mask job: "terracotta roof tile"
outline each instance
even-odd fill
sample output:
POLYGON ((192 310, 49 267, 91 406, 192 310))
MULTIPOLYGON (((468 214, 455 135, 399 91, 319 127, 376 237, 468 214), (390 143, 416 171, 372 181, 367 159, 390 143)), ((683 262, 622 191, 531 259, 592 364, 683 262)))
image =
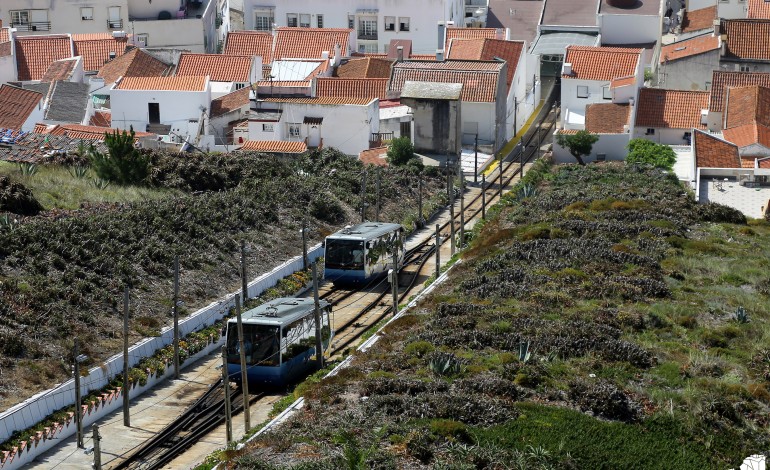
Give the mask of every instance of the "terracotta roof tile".
POLYGON ((749 0, 748 5, 748 10, 747 17, 754 19, 770 19, 770 2, 763 0, 749 0))
POLYGON ((0 43, 9 42, 10 40, 10 35, 9 28, 6 28, 0 27, 0 43))
MULTIPOLYGON (((85 139, 103 141, 105 132, 112 133, 118 129, 107 128, 99 126, 72 124, 60 124, 47 129, 42 133, 58 136, 65 136, 76 139, 85 139)), ((154 136, 155 134, 144 132, 135 131, 135 138, 154 136)))
POLYGON ((447 61, 443 62, 402 62, 394 65, 392 77, 389 86, 389 91, 400 94, 405 82, 412 81, 449 83, 458 83, 463 84, 461 100, 469 102, 492 102, 496 101, 499 74, 503 64, 499 62, 461 61, 447 61))
POLYGON ((392 61, 398 59, 398 47, 402 47, 402 59, 406 59, 410 57, 412 53, 412 40, 408 39, 391 39, 388 45, 387 54, 386 58, 392 61))
POLYGON ((693 144, 696 161, 696 166, 700 168, 740 168, 741 166, 739 154, 737 146, 731 143, 696 129, 693 134, 694 143, 693 144))
POLYGON ((709 7, 685 12, 682 22, 682 32, 689 32, 713 28, 713 20, 717 18, 717 6, 715 5, 709 7))
POLYGON ((631 107, 627 104, 603 103, 596 103, 586 106, 585 129, 591 133, 602 134, 619 134, 625 132, 624 126, 629 124, 631 107))
POLYGON ((241 89, 212 100, 211 103, 210 116, 215 117, 249 105, 249 97, 251 89, 248 86, 241 89))
POLYGON ((636 76, 627 76, 623 77, 613 78, 610 83, 610 88, 612 89, 621 87, 634 85, 636 82, 636 76))
POLYGON ((47 133, 48 126, 46 124, 42 123, 36 123, 32 132, 35 133, 47 133))
POLYGON ((249 82, 252 63, 252 56, 244 56, 216 54, 204 54, 182 53, 180 56, 176 71, 176 76, 209 76, 211 81, 232 82, 249 82))
POLYGON ((723 130, 724 139, 735 144, 740 148, 755 144, 759 144, 764 146, 770 148, 770 127, 755 123, 751 123, 723 130))
POLYGON ((450 44, 448 59, 473 60, 485 60, 490 61, 499 58, 505 60, 508 65, 506 83, 509 89, 511 85, 524 47, 524 41, 508 41, 504 40, 483 38, 484 39, 453 39, 450 44))
POLYGON ((431 61, 436 61, 436 57, 435 54, 412 54, 409 58, 410 60, 431 61))
POLYGON ((284 97, 280 98, 265 98, 261 100, 267 102, 289 103, 306 104, 329 105, 367 105, 372 102, 372 99, 366 98, 342 97, 318 97, 314 98, 308 97, 298 97, 294 98, 290 97, 284 97))
POLYGON ((756 157, 745 156, 741 156, 741 167, 744 168, 754 168, 755 159, 756 157))
POLYGON ((207 81, 206 77, 200 76, 191 76, 179 77, 176 76, 172 77, 125 77, 119 81, 114 89, 125 90, 151 90, 174 91, 204 91, 207 85, 207 81))
POLYGON ((69 80, 77 64, 79 59, 75 58, 67 58, 52 63, 48 68, 40 80, 42 82, 51 82, 61 80, 69 80))
POLYGON ((227 35, 226 41, 223 53, 229 55, 244 55, 251 56, 256 55, 262 57, 263 64, 268 64, 272 63, 273 35, 265 32, 249 31, 230 31, 227 35))
POLYGON ((65 35, 51 35, 49 36, 20 36, 15 38, 17 67, 18 69, 18 79, 21 81, 36 80, 40 80, 50 65, 55 61, 72 57, 72 48, 70 38, 65 35))
POLYGON ((91 117, 89 121, 89 126, 107 127, 111 127, 111 111, 94 111, 94 113, 91 117))
POLYGON ((5 42, 0 42, 0 57, 6 57, 11 55, 12 51, 12 44, 9 40, 5 42))
POLYGON ((307 146, 305 142, 297 141, 254 141, 250 140, 245 142, 239 150, 244 151, 250 151, 268 153, 284 153, 299 154, 307 151, 307 146))
POLYGON ((636 112, 636 126, 645 128, 702 129, 706 127, 701 123, 701 110, 707 108, 709 97, 709 92, 703 91, 689 91, 647 88, 642 88, 639 92, 638 106, 636 112))
POLYGON ((373 98, 386 99, 388 78, 368 79, 326 78, 318 78, 316 82, 316 96, 321 97, 340 97, 373 98))
POLYGON ((766 126, 770 126, 770 88, 761 86, 749 86, 745 87, 732 87, 727 90, 727 105, 724 114, 725 128, 735 127, 756 122, 766 126))
POLYGON ((329 52, 330 57, 334 55, 335 45, 339 44, 342 49, 342 54, 346 55, 350 49, 349 40, 352 30, 348 29, 326 28, 303 28, 281 27, 276 29, 276 33, 274 52, 273 56, 275 60, 288 58, 309 59, 320 59, 324 51, 329 52))
POLYGON ((375 148, 369 149, 361 151, 359 155, 359 160, 365 165, 372 165, 386 167, 388 166, 386 159, 388 147, 377 147, 375 148))
POLYGON ((142 77, 163 76, 167 74, 170 66, 138 48, 134 48, 123 55, 108 63, 101 67, 96 77, 104 78, 106 84, 114 83, 119 77, 142 77))
POLYGON ((116 38, 106 32, 101 34, 73 34, 72 39, 74 47, 74 55, 83 57, 83 65, 84 71, 97 71, 105 64, 110 61, 110 54, 113 53, 118 57, 124 54, 127 46, 127 37, 116 38))
POLYGON ((263 87, 267 87, 271 86, 276 87, 288 87, 309 88, 311 84, 311 80, 273 80, 271 81, 267 80, 264 80, 257 82, 256 86, 263 87))
POLYGON ((351 59, 340 65, 335 72, 335 76, 342 78, 389 78, 391 70, 391 66, 394 61, 389 59, 373 58, 368 57, 364 58, 351 59))
POLYGON ((721 113, 724 109, 725 100, 727 89, 731 87, 758 85, 766 87, 770 87, 770 73, 760 72, 738 72, 715 70, 712 73, 712 83, 709 107, 710 111, 721 113))
POLYGON ((498 32, 495 28, 473 28, 452 27, 446 28, 445 35, 445 50, 450 47, 450 42, 454 39, 495 39, 499 37, 498 32))
POLYGON ((662 63, 696 55, 719 49, 719 38, 711 34, 703 35, 666 45, 661 48, 660 61, 662 63))
POLYGON ((3 84, 0 88, 0 127, 19 131, 26 120, 44 97, 43 94, 30 90, 15 87, 3 84))
POLYGON ((596 80, 609 81, 615 78, 635 75, 641 56, 642 49, 619 48, 611 47, 567 46, 564 63, 570 63, 572 68, 572 75, 563 75, 563 78, 573 78, 587 80, 596 80))
POLYGON ((722 20, 721 25, 721 33, 727 35, 726 42, 726 55, 742 59, 749 59, 770 60, 770 19, 741 19, 739 20, 722 20))

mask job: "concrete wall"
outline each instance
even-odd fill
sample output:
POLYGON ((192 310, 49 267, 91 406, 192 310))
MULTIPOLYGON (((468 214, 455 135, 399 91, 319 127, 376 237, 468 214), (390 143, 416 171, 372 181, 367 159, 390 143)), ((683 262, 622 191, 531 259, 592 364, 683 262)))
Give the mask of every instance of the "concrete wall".
POLYGON ((131 22, 127 30, 134 34, 134 41, 139 34, 147 34, 147 47, 154 48, 174 48, 186 50, 195 53, 206 53, 206 39, 204 39, 204 24, 203 19, 193 18, 182 19, 139 21, 131 22))
POLYGON ((17 80, 16 61, 14 55, 9 55, 0 57, 0 86, 1 84, 17 80))
MULTIPOLYGON (((87 0, 69 0, 65 1, 47 0, 1 0, 0 5, 0 18, 5 26, 11 26, 11 10, 47 10, 47 19, 51 24, 49 31, 18 31, 17 35, 35 35, 77 33, 90 33, 109 32, 107 21, 109 17, 109 7, 120 7, 120 16, 123 21, 124 30, 128 21, 128 5, 127 0, 110 0, 110 2, 87 0), (93 20, 82 20, 81 7, 93 7, 93 20)), ((30 21, 36 21, 36 15, 45 13, 39 12, 30 16, 30 21)))
POLYGON ((602 42, 608 44, 634 44, 647 43, 659 41, 661 36, 662 24, 662 15, 606 14, 599 14, 601 29, 601 34, 602 42))
POLYGON ((490 144, 495 143, 497 138, 496 131, 499 125, 496 121, 496 108, 495 103, 461 102, 461 113, 462 119, 461 123, 462 141, 463 145, 470 145, 474 144, 475 134, 474 130, 477 129, 480 144, 490 144))
MULTIPOLYGON (((75 403, 74 380, 70 380, 62 384, 38 394, 0 414, 0 442, 6 440, 14 431, 26 429, 39 422, 57 410, 75 403)), ((225 316, 235 304, 234 300, 234 292, 179 321, 180 335, 183 336, 213 324, 225 316)), ((81 381, 81 390, 84 396, 93 390, 98 390, 106 386, 113 377, 122 374, 123 358, 122 353, 111 357, 101 366, 90 369, 87 377, 81 381)), ((302 256, 298 256, 249 282, 247 291, 249 298, 254 298, 277 283, 282 278, 302 269, 302 256)), ((157 350, 173 343, 173 327, 167 327, 161 331, 161 336, 146 338, 129 348, 129 365, 133 368, 142 358, 151 356, 157 350)), ((323 255, 323 247, 319 244, 308 250, 308 256, 311 262, 323 255)), ((4 467, 0 466, 1 470, 8 470, 4 467)))
POLYGON ((748 4, 747 0, 717 0, 717 9, 719 18, 728 19, 742 19, 747 17, 747 12, 748 4))
POLYGON ((595 103, 611 103, 612 99, 603 99, 603 87, 611 85, 609 81, 605 82, 590 80, 573 79, 563 78, 561 81, 561 100, 563 111, 560 117, 562 127, 566 128, 570 128, 575 126, 568 126, 565 122, 568 110, 576 113, 585 116, 585 110, 587 105, 595 103), (588 96, 584 98, 578 98, 578 87, 583 86, 588 87, 588 96))
POLYGON ((708 52, 672 61, 665 61, 660 64, 657 74, 657 82, 659 87, 668 89, 689 90, 706 90, 710 88, 710 84, 712 77, 712 71, 719 68, 719 49, 708 52))
MULTIPOLYGON (((448 153, 455 155, 460 151, 462 135, 462 124, 466 118, 461 113, 460 101, 434 100, 422 100, 407 98, 401 98, 401 103, 410 107, 413 112, 413 140, 416 152, 439 153, 448 153)), ((480 112, 480 117, 485 117, 480 112)))
POLYGON ((686 145, 687 141, 683 137, 685 132, 692 132, 692 129, 658 128, 654 128, 654 134, 646 135, 647 128, 638 127, 634 129, 633 138, 641 138, 652 141, 659 144, 672 145, 686 145))
POLYGON ((45 97, 43 97, 27 118, 22 126, 21 130, 26 132, 30 132, 34 130, 35 124, 39 122, 43 122, 44 118, 45 111, 44 106, 45 97))
MULTIPOLYGON (((597 154, 606 154, 606 161, 620 161, 624 160, 628 152, 626 147, 630 139, 630 134, 601 134, 598 141, 593 145, 591 155, 582 158, 587 163, 596 161, 597 154)), ((554 133, 553 148, 553 158, 555 163, 577 163, 577 160, 569 153, 568 149, 559 146, 554 133)))
POLYGON ((128 0, 128 6, 131 18, 151 18, 156 19, 161 11, 168 11, 175 19, 180 6, 180 0, 154 0, 152 3, 145 0, 128 0))
POLYGON ((112 113, 112 126, 119 129, 127 129, 131 126, 137 131, 144 131, 149 123, 148 103, 158 103, 160 111, 160 123, 173 126, 171 130, 184 136, 188 134, 188 121, 199 119, 201 115, 201 107, 208 109, 211 101, 208 83, 205 91, 187 91, 130 90, 110 89, 110 98, 112 113))
POLYGON ((741 71, 741 66, 748 67, 748 72, 770 72, 770 62, 766 61, 745 61, 737 62, 726 60, 723 58, 720 62, 720 67, 729 71, 741 71))

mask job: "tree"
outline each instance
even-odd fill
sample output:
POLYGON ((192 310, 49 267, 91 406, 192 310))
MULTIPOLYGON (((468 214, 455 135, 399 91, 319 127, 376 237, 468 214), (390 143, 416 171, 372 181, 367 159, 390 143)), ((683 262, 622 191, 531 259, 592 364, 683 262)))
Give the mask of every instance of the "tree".
POLYGON ((586 164, 581 157, 590 155, 592 150, 593 144, 599 140, 599 136, 584 130, 581 130, 574 134, 557 134, 557 144, 562 147, 567 148, 571 154, 581 166, 586 164))
POLYGON ((636 138, 631 140, 628 145, 629 152, 625 160, 628 164, 649 164, 655 167, 661 168, 671 171, 676 160, 676 155, 671 147, 640 138, 636 138))
POLYGON ((408 137, 400 137, 392 140, 391 141, 387 151, 387 160, 389 164, 396 166, 406 165, 414 156, 414 147, 411 141, 408 137))
POLYGON ((129 132, 116 130, 112 133, 105 133, 105 144, 108 150, 106 154, 99 152, 91 145, 89 152, 89 162, 99 178, 122 185, 137 184, 143 184, 149 172, 149 158, 141 154, 134 144, 135 140, 135 133, 132 126, 129 132))

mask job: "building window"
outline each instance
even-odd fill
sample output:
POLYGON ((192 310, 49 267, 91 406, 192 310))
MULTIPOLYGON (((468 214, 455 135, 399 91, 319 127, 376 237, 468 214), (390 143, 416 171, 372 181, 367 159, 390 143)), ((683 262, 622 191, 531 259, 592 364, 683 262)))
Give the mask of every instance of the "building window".
POLYGON ((137 46, 142 47, 146 47, 149 45, 148 38, 148 34, 146 33, 139 33, 141 34, 137 34, 137 46))
POLYGON ((300 132, 301 124, 299 123, 287 123, 287 133, 288 137, 291 137, 296 138, 300 137, 300 132))
POLYGON ((302 14, 298 15, 300 16, 299 26, 305 28, 309 28, 310 26, 311 17, 310 14, 302 14))
POLYGON ((378 45, 375 43, 359 43, 358 48, 359 53, 377 53, 378 51, 378 45))
POLYGON ((235 89, 238 90, 242 89, 247 85, 244 83, 235 83, 235 89))
POLYGON ((749 72, 750 70, 750 66, 748 65, 740 65, 740 71, 743 72, 749 72))
POLYGON ((322 14, 318 14, 316 15, 317 19, 317 28, 323 28, 324 26, 324 21, 323 16, 322 14))
POLYGON ((87 21, 93 20, 93 8, 91 7, 82 7, 80 8, 81 20, 85 21, 89 20, 87 21))
POLYGON ((290 14, 287 14, 287 26, 290 27, 297 27, 298 25, 298 19, 297 14, 292 13, 288 13, 290 14))
POLYGON ((706 91, 710 91, 711 87, 711 81, 706 81, 705 84, 705 89, 706 91))
POLYGON ((29 11, 25 10, 13 10, 9 13, 11 13, 11 26, 18 25, 25 25, 29 23, 29 11))
POLYGON ((611 90, 609 86, 604 86, 603 89, 603 99, 612 99, 612 94, 611 90))
POLYGON ((348 29, 355 29, 355 16, 353 15, 348 15, 348 29))
POLYGON ((386 16, 385 18, 384 25, 384 30, 387 31, 395 31, 395 17, 390 16, 386 16))
POLYGON ((358 39, 362 39, 377 40, 377 23, 376 19, 369 18, 365 19, 359 19, 358 39))
POLYGON ((408 17, 399 17, 399 25, 400 31, 409 31, 410 25, 410 18, 408 17))
POLYGON ((272 26, 274 22, 274 19, 272 11, 260 11, 255 13, 255 18, 254 29, 258 31, 272 31, 272 26))
POLYGON ((596 157, 596 161, 606 161, 606 154, 602 153, 598 153, 596 157))
POLYGON ((588 98, 589 95, 588 86, 577 86, 577 97, 580 98, 588 98))
POLYGON ((655 129, 653 128, 647 128, 646 131, 645 135, 654 135, 655 133, 655 129))
POLYGON ((263 123, 262 126, 262 131, 265 132, 274 132, 274 124, 272 123, 263 123))

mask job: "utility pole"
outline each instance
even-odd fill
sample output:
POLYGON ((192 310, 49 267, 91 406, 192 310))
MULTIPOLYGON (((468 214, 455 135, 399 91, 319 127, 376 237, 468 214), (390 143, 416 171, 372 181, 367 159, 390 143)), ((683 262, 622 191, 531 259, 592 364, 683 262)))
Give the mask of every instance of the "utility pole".
POLYGON ((436 249, 435 258, 435 272, 436 280, 440 275, 440 266, 441 268, 440 259, 440 250, 441 246, 440 229, 440 225, 436 223, 435 230, 435 245, 436 249))
POLYGON ((361 201, 361 223, 365 223, 366 207, 366 183, 367 173, 366 169, 364 169, 362 177, 361 201))
POLYGON ((499 166, 500 178, 500 198, 502 198, 503 192, 503 156, 504 155, 500 154, 500 162, 499 166))
POLYGON ((455 253, 455 234, 454 207, 453 202, 450 206, 450 253, 453 257, 455 253))
POLYGON ((474 155, 474 183, 478 183, 478 133, 475 134, 474 155))
POLYGON ((485 220, 486 212, 486 178, 485 174, 482 174, 481 196, 482 198, 482 220, 485 220))
POLYGON ((312 265, 313 285, 314 296, 315 316, 316 344, 316 355, 319 371, 323 366, 323 354, 322 331, 322 327, 320 305, 319 299, 317 267, 315 261, 312 265))
POLYGON ((125 287, 124 291, 123 314, 123 383, 122 391, 123 399, 123 410, 124 426, 130 427, 130 421, 129 404, 130 400, 129 395, 129 359, 128 354, 129 332, 129 288, 125 287))
POLYGON ((302 226, 302 235, 303 257, 303 270, 308 270, 308 258, 307 235, 307 223, 306 218, 303 217, 302 226))
POLYGON ((422 188, 422 173, 418 177, 418 217, 417 221, 418 227, 423 227, 423 211, 422 188))
POLYGON ((393 315, 396 315, 398 312, 398 290, 399 262, 398 258, 399 254, 399 250, 398 241, 396 241, 393 252, 393 268, 391 272, 391 282, 393 305, 393 315))
POLYGON ((235 298, 237 319, 237 329, 240 355, 241 375, 244 406, 244 419, 245 433, 250 430, 249 390, 248 387, 248 373, 246 361, 246 354, 245 349, 240 296, 236 294, 235 298))
POLYGON ((92 428, 93 432, 93 444, 94 462, 93 466, 95 470, 101 470, 101 454, 100 443, 101 437, 99 433, 99 429, 97 424, 93 424, 92 428))
POLYGON ((226 435, 226 445, 233 441, 232 420, 230 385, 230 379, 228 369, 227 348, 224 344, 221 349, 222 355, 223 378, 222 376, 225 398, 226 435))
MULTIPOLYGON (((460 221, 459 236, 460 234, 459 248, 462 250, 464 246, 464 230, 465 226, 464 211, 464 188, 460 194, 460 221)), ((461 185, 462 188, 462 182, 461 185)))
POLYGON ((523 175, 524 156, 525 150, 526 152, 526 147, 522 144, 521 150, 519 154, 520 156, 520 169, 519 176, 520 180, 523 175))
POLYGON ((446 170, 446 182, 447 192, 447 196, 451 201, 451 173, 448 154, 447 153, 446 170))
POLYGON ((179 258, 177 254, 174 259, 174 263, 173 267, 174 271, 173 286, 173 301, 172 306, 174 329, 174 336, 173 340, 174 348, 174 366, 175 370, 174 375, 174 379, 179 379, 180 366, 179 349, 179 329, 178 306, 179 274, 179 258))
POLYGON ((376 185, 376 210, 375 221, 380 222, 380 195, 381 177, 381 173, 378 167, 376 171, 377 176, 376 185))
POLYGON ((81 401, 82 401, 81 395, 79 357, 79 346, 77 336, 74 340, 73 356, 74 360, 74 366, 73 370, 74 374, 75 400, 76 433, 77 437, 77 448, 83 448, 83 430, 81 401))
POLYGON ((245 240, 241 240, 240 249, 241 255, 240 259, 241 263, 241 292, 242 290, 241 297, 244 303, 248 300, 248 283, 247 278, 246 255, 246 244, 245 240))

